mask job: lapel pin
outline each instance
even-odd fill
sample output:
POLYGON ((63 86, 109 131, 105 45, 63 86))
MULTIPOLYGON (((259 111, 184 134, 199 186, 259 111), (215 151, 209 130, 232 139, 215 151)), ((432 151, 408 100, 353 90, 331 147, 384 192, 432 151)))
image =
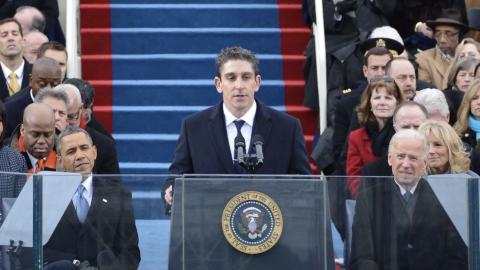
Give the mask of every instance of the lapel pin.
POLYGON ((109 202, 106 200, 108 199, 103 198, 102 197, 102 201, 105 203, 109 202))

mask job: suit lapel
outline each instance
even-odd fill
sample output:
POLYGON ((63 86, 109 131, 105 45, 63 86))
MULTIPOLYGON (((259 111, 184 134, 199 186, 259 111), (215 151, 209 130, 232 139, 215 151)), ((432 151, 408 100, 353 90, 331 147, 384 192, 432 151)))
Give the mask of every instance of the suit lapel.
POLYGON ((210 117, 208 125, 210 136, 211 141, 214 150, 219 158, 220 162, 224 168, 225 172, 230 173, 234 173, 233 162, 231 158, 230 151, 228 143, 228 136, 227 136, 225 123, 222 106, 223 103, 220 102, 214 109, 210 117))
POLYGON ((25 88, 25 87, 29 86, 30 82, 31 81, 29 81, 32 68, 32 66, 24 57, 24 67, 22 83, 21 85, 21 89, 25 88))
POLYGON ((7 82, 5 77, 4 76, 3 71, 2 73, 0 69, 0 75, 1 73, 2 77, 0 81, 0 99, 3 100, 7 97, 9 96, 8 91, 7 82))
POLYGON ((265 109, 265 105, 257 100, 256 99, 257 107, 257 111, 255 117, 254 124, 251 135, 252 137, 249 148, 250 149, 250 153, 252 152, 253 136, 257 134, 262 136, 264 142, 263 149, 265 149, 268 147, 269 137, 271 132, 272 124, 271 117, 269 113, 265 109))

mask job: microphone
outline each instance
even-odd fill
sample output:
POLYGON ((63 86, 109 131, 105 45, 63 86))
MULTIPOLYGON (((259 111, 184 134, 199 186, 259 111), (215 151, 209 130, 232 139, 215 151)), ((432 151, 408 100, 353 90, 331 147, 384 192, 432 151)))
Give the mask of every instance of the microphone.
POLYGON ((253 136, 253 143, 255 147, 256 153, 257 161, 256 165, 259 167, 263 164, 264 160, 263 149, 263 139, 261 135, 257 134, 253 136))
POLYGON ((245 164, 245 150, 244 152, 245 146, 245 141, 243 137, 236 137, 234 142, 235 146, 236 151, 237 149, 237 160, 240 165, 245 164))

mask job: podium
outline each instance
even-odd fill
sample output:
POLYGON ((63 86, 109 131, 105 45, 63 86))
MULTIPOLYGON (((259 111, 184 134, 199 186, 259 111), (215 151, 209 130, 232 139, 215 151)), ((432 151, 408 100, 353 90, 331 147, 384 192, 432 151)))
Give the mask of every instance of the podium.
POLYGON ((169 256, 169 270, 209 269, 334 269, 334 258, 332 247, 330 220, 326 181, 319 178, 313 178, 289 176, 215 176, 188 175, 175 179, 174 199, 172 213, 171 232, 169 256))

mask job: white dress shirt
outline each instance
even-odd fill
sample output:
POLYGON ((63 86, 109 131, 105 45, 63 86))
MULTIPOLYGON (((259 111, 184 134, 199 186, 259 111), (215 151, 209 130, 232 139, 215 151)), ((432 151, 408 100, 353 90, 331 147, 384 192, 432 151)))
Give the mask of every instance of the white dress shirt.
POLYGON ((226 107, 223 103, 223 109, 227 134, 232 160, 234 160, 234 141, 237 134, 237 130, 234 121, 239 120, 243 120, 245 122, 241 129, 242 136, 244 137, 246 146, 249 148, 252 135, 253 125, 257 107, 255 100, 250 108, 242 117, 236 118, 226 107))

